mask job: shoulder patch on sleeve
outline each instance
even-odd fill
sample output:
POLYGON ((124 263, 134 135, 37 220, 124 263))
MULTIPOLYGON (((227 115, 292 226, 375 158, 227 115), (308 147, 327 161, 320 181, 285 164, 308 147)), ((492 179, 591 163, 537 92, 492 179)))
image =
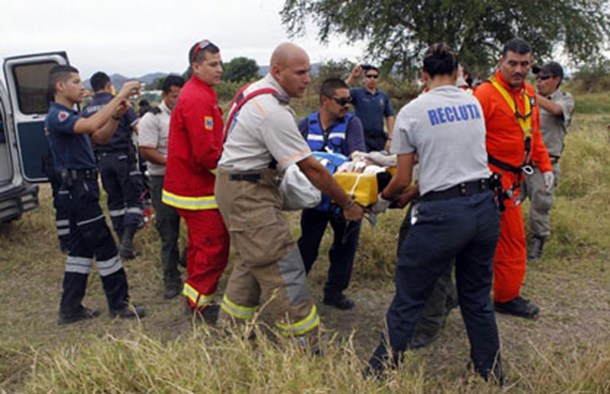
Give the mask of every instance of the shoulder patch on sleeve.
POLYGON ((205 116, 204 119, 204 125, 206 130, 208 130, 212 131, 214 127, 214 122, 213 117, 209 116, 205 116))
POLYGON ((63 122, 68 119, 69 115, 67 111, 60 111, 57 116, 58 120, 61 122, 63 122))

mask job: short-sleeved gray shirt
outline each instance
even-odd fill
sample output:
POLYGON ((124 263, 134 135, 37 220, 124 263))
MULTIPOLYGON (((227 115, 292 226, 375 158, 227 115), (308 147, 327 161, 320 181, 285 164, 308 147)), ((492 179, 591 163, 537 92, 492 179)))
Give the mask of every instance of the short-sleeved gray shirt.
POLYGON ((544 143, 550 156, 553 157, 560 157, 564 147, 564 138, 567 133, 567 129, 570 123, 575 104, 574 100, 571 94, 558 90, 551 94, 548 98, 562 107, 563 115, 556 116, 548 112, 540 106, 540 127, 544 143))
MULTIPOLYGON (((168 146, 169 128, 171 116, 171 111, 167 106, 163 100, 158 107, 160 113, 147 112, 141 119, 138 124, 138 143, 140 147, 146 147, 153 148, 166 158, 167 156, 168 146)), ((148 161, 147 166, 150 175, 161 176, 165 174, 165 166, 149 162, 148 161)))
POLYGON ((490 173, 487 164, 487 155, 485 147, 485 124, 480 105, 475 97, 454 86, 447 85, 435 88, 421 95, 401 109, 397 116, 390 152, 397 154, 417 153, 419 161, 419 175, 418 182, 421 195, 434 191, 442 191, 461 183, 489 177, 490 173))
POLYGON ((289 97, 274 78, 269 74, 264 78, 256 82, 246 89, 246 95, 257 89, 273 87, 278 93, 277 97, 266 93, 255 97, 246 103, 235 117, 233 123, 229 129, 228 134, 218 166, 219 170, 242 172, 268 168, 274 158, 277 162, 277 169, 282 172, 291 164, 296 163, 306 158, 312 154, 308 145, 297 128, 294 111, 289 107, 289 97))

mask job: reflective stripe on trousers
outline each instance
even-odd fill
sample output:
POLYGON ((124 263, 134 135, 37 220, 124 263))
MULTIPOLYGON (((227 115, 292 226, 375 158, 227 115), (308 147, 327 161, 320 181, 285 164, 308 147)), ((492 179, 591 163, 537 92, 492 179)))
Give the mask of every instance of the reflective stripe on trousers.
POLYGON ((162 190, 162 202, 173 207, 182 209, 191 210, 218 209, 215 197, 213 196, 192 197, 176 195, 165 190, 162 190))
POLYGON ((225 294, 221 305, 221 309, 231 316, 238 319, 247 320, 252 320, 259 308, 259 306, 252 307, 240 306, 231 301, 225 294))
POLYGON ((193 305, 197 308, 207 306, 213 302, 214 294, 207 295, 199 293, 196 289, 191 286, 187 283, 185 283, 183 289, 183 295, 191 301, 191 305, 193 305))
POLYGON ((318 327, 320 322, 320 318, 317 312, 317 308, 313 304, 311 310, 307 317, 297 322, 292 324, 288 324, 276 323, 277 327, 282 330, 283 335, 288 336, 300 336, 304 335, 318 327))

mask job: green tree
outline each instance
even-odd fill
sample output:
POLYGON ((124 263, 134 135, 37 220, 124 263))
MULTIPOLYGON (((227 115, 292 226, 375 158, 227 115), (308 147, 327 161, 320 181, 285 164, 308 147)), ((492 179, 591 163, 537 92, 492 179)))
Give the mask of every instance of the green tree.
POLYGON ((319 40, 325 43, 332 34, 344 35, 348 40, 363 40, 367 45, 368 58, 382 63, 382 67, 386 72, 396 65, 402 70, 413 70, 419 62, 422 52, 433 42, 444 41, 458 51, 461 61, 480 71, 486 70, 496 62, 503 43, 514 36, 519 36, 529 41, 537 59, 548 59, 558 47, 574 62, 586 61, 598 56, 610 33, 609 1, 591 0, 549 0, 527 1, 479 0, 386 0, 382 1, 356 0, 339 1, 333 0, 286 0, 281 14, 282 22, 292 36, 304 33, 307 20, 311 17, 317 27, 319 40))
POLYGON ((224 80, 232 82, 245 82, 250 81, 258 77, 259 67, 255 60, 244 57, 237 57, 222 65, 224 69, 223 76, 224 80))
POLYGON ((317 77, 320 81, 322 81, 328 78, 335 77, 343 79, 346 79, 351 71, 355 65, 354 63, 346 59, 343 59, 338 61, 330 60, 320 65, 317 77))

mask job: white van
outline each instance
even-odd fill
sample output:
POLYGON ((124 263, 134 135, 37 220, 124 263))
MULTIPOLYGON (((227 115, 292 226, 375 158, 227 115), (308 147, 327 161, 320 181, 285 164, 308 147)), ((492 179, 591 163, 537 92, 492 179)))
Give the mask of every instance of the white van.
POLYGON ((48 77, 50 69, 57 64, 68 64, 67 54, 63 52, 54 52, 4 58, 4 81, 0 80, 0 223, 17 219, 25 212, 38 207, 38 186, 34 184, 48 181, 44 166, 44 160, 50 155, 44 132, 44 120, 49 107, 48 92, 48 77))

